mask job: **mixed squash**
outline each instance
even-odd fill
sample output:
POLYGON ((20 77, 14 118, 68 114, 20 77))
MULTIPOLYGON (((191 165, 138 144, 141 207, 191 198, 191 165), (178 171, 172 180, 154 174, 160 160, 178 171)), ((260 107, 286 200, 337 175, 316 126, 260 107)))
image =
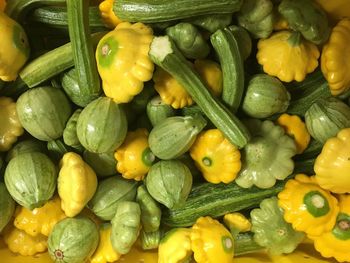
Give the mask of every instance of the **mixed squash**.
POLYGON ((0 131, 0 234, 9 250, 24 256, 33 256, 47 251, 54 262, 78 263, 87 262, 96 263, 119 262, 136 247, 141 250, 157 250, 159 263, 232 263, 238 255, 261 251, 274 255, 290 254, 307 239, 323 257, 343 262, 350 262, 350 47, 350 16, 335 19, 328 3, 320 0, 226 0, 220 1, 198 0, 103 0, 99 1, 67 0, 44 1, 0 0, 0 131))

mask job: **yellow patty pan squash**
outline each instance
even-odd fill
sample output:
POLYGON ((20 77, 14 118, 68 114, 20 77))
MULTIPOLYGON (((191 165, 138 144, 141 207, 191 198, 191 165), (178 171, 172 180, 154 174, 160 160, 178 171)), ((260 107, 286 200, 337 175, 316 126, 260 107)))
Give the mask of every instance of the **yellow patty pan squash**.
POLYGON ((56 195, 53 199, 50 200, 40 208, 36 208, 32 211, 24 207, 20 207, 18 212, 16 214, 14 221, 14 225, 19 229, 24 231, 28 234, 32 236, 44 235, 47 236, 51 233, 53 226, 59 221, 66 217, 65 213, 61 210, 61 202, 60 198, 56 195))
POLYGON ((350 193, 350 128, 346 128, 339 131, 336 137, 333 137, 327 140, 323 147, 321 152, 316 159, 314 165, 314 170, 316 174, 316 179, 319 185, 323 188, 335 193, 350 193))
POLYGON ((244 215, 238 212, 234 212, 234 213, 225 214, 223 220, 226 227, 228 227, 233 235, 243 232, 251 231, 252 225, 249 219, 244 216, 244 215))
POLYGON ((194 259, 199 263, 230 263, 233 261, 234 251, 234 240, 230 232, 220 223, 216 220, 211 218, 210 216, 198 218, 196 222, 192 227, 191 238, 192 249, 194 253, 194 259))
POLYGON ((284 128, 285 132, 289 135, 294 138, 296 145, 297 149, 297 153, 300 154, 306 149, 309 144, 311 137, 307 129, 305 124, 298 115, 291 115, 284 113, 277 120, 277 124, 284 128))
POLYGON ((303 39, 300 33, 283 30, 273 34, 268 38, 259 40, 258 45, 257 60, 263 67, 264 72, 272 76, 278 77, 281 81, 288 82, 295 80, 300 82, 304 80, 307 74, 312 72, 318 67, 318 60, 320 53, 316 45, 303 39))
POLYGON ((66 152, 63 156, 60 162, 60 168, 57 187, 59 195, 61 199, 61 205, 62 209, 68 217, 73 217, 79 214, 83 209, 88 202, 93 196, 97 188, 97 177, 94 171, 88 164, 84 162, 80 155, 73 152, 66 152))
POLYGON ((323 257, 328 258, 333 257, 339 262, 350 262, 350 255, 349 251, 350 245, 350 195, 339 195, 339 202, 340 210, 335 223, 333 229, 323 233, 319 236, 315 236, 309 237, 314 241, 314 245, 316 249, 323 257))
POLYGON ((110 237, 111 237, 111 224, 107 223, 104 224, 100 226, 99 235, 100 235, 99 244, 97 248, 92 256, 90 260, 90 263, 103 263, 114 262, 118 260, 118 259, 122 256, 113 249, 110 237))
POLYGON ((0 79, 4 81, 12 81, 16 79, 19 71, 25 63, 29 57, 30 50, 28 41, 27 36, 25 32, 21 26, 15 21, 9 17, 3 12, 0 9, 0 32, 1 36, 0 53, 0 79))
POLYGON ((237 147, 228 141, 220 130, 216 129, 210 129, 200 133, 191 147, 189 151, 192 159, 195 161, 195 164, 202 173, 204 177, 208 182, 217 184, 221 182, 226 183, 232 182, 236 177, 241 168, 241 154, 237 147))
POLYGON ((151 28, 141 23, 136 23, 132 24, 128 22, 122 22, 116 26, 116 28, 105 35, 98 44, 96 51, 96 57, 98 69, 102 82, 104 92, 106 96, 111 98, 117 103, 126 103, 131 101, 133 97, 142 91, 145 82, 152 78, 154 68, 154 64, 148 56, 148 54, 153 37, 153 32, 151 28))
POLYGON ((158 263, 179 263, 188 262, 192 255, 191 242, 190 236, 191 234, 191 228, 174 228, 167 232, 160 242, 158 249, 158 263))
POLYGON ((9 250, 14 253, 17 253, 23 256, 32 256, 38 253, 43 252, 47 250, 47 237, 40 234, 34 237, 19 229, 9 224, 5 229, 3 235, 4 241, 8 247, 9 250))
POLYGON ((291 224, 295 230, 305 232, 306 234, 316 236, 332 229, 336 220, 339 208, 337 199, 329 193, 329 191, 323 189, 318 185, 314 176, 310 177, 303 174, 298 174, 295 178, 287 181, 283 190, 278 195, 278 204, 284 211, 284 217, 285 221, 291 224))
POLYGON ((99 9, 102 20, 107 27, 111 28, 115 28, 118 24, 122 22, 115 14, 113 11, 113 6, 114 0, 103 0, 99 5, 99 9))
POLYGON ((349 44, 350 40, 350 18, 341 20, 333 29, 330 36, 328 42, 324 45, 321 56, 321 69, 325 78, 328 82, 331 94, 335 96, 340 94, 350 89, 350 48, 349 44))
POLYGON ((16 109, 16 104, 11 98, 5 97, 0 97, 0 152, 4 151, 8 151, 17 140, 17 138, 23 134, 24 130, 19 120, 16 109))
MULTIPOLYGON (((155 90, 157 91, 161 98, 164 103, 170 105, 175 109, 183 108, 191 105, 194 103, 192 98, 187 92, 183 86, 178 83, 170 74, 161 68, 157 67, 153 76, 154 86, 155 90)), ((214 96, 220 96, 222 91, 223 80, 222 73, 220 66, 215 62, 207 59, 199 60, 199 59, 194 61, 193 67, 198 73, 209 90, 214 96)))
POLYGON ((155 159, 155 157, 149 148, 148 139, 148 131, 145 129, 136 129, 138 130, 128 132, 126 137, 122 145, 115 152, 114 156, 117 161, 117 170, 124 178, 129 179, 133 179, 137 181, 143 180, 144 177, 148 172, 152 164, 155 159))

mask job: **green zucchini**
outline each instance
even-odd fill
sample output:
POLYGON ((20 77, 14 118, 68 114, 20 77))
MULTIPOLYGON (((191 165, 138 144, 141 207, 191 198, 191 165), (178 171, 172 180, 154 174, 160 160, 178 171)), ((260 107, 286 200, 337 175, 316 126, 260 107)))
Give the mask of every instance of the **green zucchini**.
POLYGON ((225 106, 221 104, 219 100, 213 96, 202 81, 200 77, 189 64, 188 62, 178 50, 172 41, 168 36, 163 36, 159 37, 155 37, 152 41, 149 54, 154 63, 161 67, 172 75, 186 90, 201 109, 203 112, 216 127, 221 130, 230 142, 240 148, 244 147, 250 139, 250 133, 240 120, 228 110, 225 106))
POLYGON ((26 17, 29 12, 38 7, 43 6, 56 6, 65 5, 67 1, 63 0, 12 0, 7 2, 5 10, 5 13, 13 19, 17 21, 23 21, 26 17))
MULTIPOLYGON (((19 76, 13 84, 14 87, 18 87, 18 89, 22 92, 26 90, 25 85, 27 85, 30 89, 57 75, 70 68, 74 65, 73 57, 72 52, 72 43, 67 43, 57 48, 42 55, 28 63, 24 68, 20 71, 19 76)), ((95 46, 105 33, 100 32, 92 35, 92 40, 95 46)), ((12 94, 16 92, 16 90, 12 90, 12 94)))
MULTIPOLYGON (((29 16, 28 19, 29 21, 42 23, 54 27, 68 27, 67 14, 67 8, 64 6, 44 6, 34 10, 29 16)), ((89 15, 89 25, 91 30, 96 29, 101 29, 105 28, 105 26, 100 15, 99 8, 95 6, 90 6, 88 11, 89 15)))
POLYGON ((223 84, 222 99, 226 105, 232 112, 236 112, 240 105, 243 96, 244 86, 244 70, 243 59, 240 50, 238 42, 235 36, 228 28, 223 28, 225 29, 220 29, 211 35, 210 40, 214 49, 219 58, 222 70, 223 76, 223 84))
POLYGON ((222 183, 218 184, 205 183, 194 185, 184 205, 179 208, 168 209, 164 209, 162 216, 162 222, 167 225, 173 227, 184 227, 193 225, 198 218, 202 216, 210 216, 216 218, 228 213, 250 208, 258 206, 260 202, 264 199, 275 195, 283 189, 284 181, 278 181, 273 187, 266 189, 260 189, 253 187, 246 189, 241 188, 234 182, 227 184, 222 183))
POLYGON ((137 22, 146 22, 151 23, 177 20, 201 15, 218 14, 224 14, 238 12, 243 2, 242 0, 222 0, 218 1, 206 0, 179 0, 175 1, 171 0, 119 0, 114 2, 113 11, 122 21, 137 22))
POLYGON ((101 88, 99 75, 97 69, 93 46, 90 33, 89 22, 89 1, 83 0, 67 0, 67 13, 69 34, 72 46, 72 50, 74 63, 77 73, 79 86, 83 97, 85 98, 85 106, 90 102, 99 97, 102 90, 101 88))

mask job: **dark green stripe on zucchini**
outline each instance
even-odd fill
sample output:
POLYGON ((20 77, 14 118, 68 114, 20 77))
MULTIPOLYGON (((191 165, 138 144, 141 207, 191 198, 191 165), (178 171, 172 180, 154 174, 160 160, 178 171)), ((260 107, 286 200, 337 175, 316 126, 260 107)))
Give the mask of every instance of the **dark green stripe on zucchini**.
POLYGON ((218 1, 208 0, 134 0, 118 0, 114 2, 113 12, 123 21, 136 22, 144 22, 151 23, 160 22, 183 19, 201 15, 216 14, 224 14, 238 12, 243 2, 242 0, 222 0, 218 1))
POLYGON ((149 54, 154 63, 161 67, 174 77, 186 90, 201 109, 203 112, 215 126, 222 131, 228 140, 239 148, 245 147, 250 138, 250 133, 240 120, 228 110, 225 106, 221 104, 219 100, 214 97, 206 87, 199 76, 180 52, 172 41, 168 36, 164 36, 160 37, 155 37, 152 41, 149 54))
POLYGON ((102 91, 93 48, 90 32, 89 23, 89 1, 83 0, 67 0, 67 11, 69 35, 71 41, 74 64, 77 72, 79 87, 81 92, 81 96, 84 98, 85 104, 84 106, 98 97, 102 91))
POLYGON ((241 55, 239 45, 237 40, 232 32, 227 28, 223 29, 220 29, 211 35, 210 40, 219 58, 222 70, 223 76, 223 84, 222 99, 226 105, 232 112, 236 112, 240 105, 242 99, 244 88, 244 70, 243 59, 241 55))
POLYGON ((193 186, 192 190, 187 199, 185 205, 177 209, 165 209, 162 216, 162 222, 167 225, 173 227, 184 227, 193 225, 197 219, 202 216, 210 216, 216 218, 224 215, 228 213, 250 208, 258 206, 260 202, 264 199, 275 195, 283 189, 284 183, 283 181, 279 181, 272 188, 266 189, 259 189, 255 187, 245 189, 240 187, 234 182, 227 184, 218 184, 204 183, 193 186))

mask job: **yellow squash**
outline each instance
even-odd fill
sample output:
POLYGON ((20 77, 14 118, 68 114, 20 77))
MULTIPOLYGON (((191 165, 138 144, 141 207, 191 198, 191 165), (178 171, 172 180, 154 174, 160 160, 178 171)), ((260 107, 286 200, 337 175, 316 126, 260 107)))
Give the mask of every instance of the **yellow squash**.
POLYGON ((243 214, 236 212, 232 213, 231 213, 224 215, 223 221, 224 219, 224 224, 231 230, 231 234, 233 229, 234 230, 238 232, 244 232, 251 231, 252 224, 251 223, 243 214))
POLYGON ((34 237, 21 230, 18 229, 12 225, 8 225, 4 231, 4 240, 7 245, 9 250, 14 253, 17 253, 23 256, 32 256, 38 253, 43 252, 47 250, 47 237, 40 234, 34 237))
MULTIPOLYGON (((183 87, 168 73, 164 70, 159 67, 157 67, 155 72, 153 76, 154 87, 159 94, 163 102, 177 109, 192 105, 194 103, 191 97, 183 87)), ((198 72, 204 83, 214 96, 220 96, 222 91, 222 72, 220 66, 216 62, 209 60, 195 60, 193 67, 198 72)))
POLYGON ((6 5, 6 1, 4 0, 0 0, 0 11, 4 11, 6 5))
POLYGON ((137 181, 142 180, 149 170, 155 158, 149 148, 148 139, 148 131, 145 129, 139 129, 135 131, 129 131, 123 143, 116 151, 114 155, 117 162, 117 171, 122 174, 123 177, 127 179, 133 179, 137 181))
POLYGON ((174 228, 166 233, 166 234, 161 241, 158 248, 158 263, 177 263, 188 262, 188 260, 192 255, 190 234, 191 236, 191 229, 187 228, 174 228))
POLYGON ((8 151, 17 140, 17 138, 23 134, 24 130, 19 120, 16 109, 16 104, 11 98, 5 97, 0 97, 0 152, 4 151, 8 151))
POLYGON ((264 72, 270 75, 278 77, 281 81, 290 82, 294 80, 299 81, 303 81, 308 73, 314 72, 318 65, 318 60, 320 53, 316 45, 301 38, 300 33, 284 30, 275 33, 266 39, 260 39, 258 43, 258 51, 256 56, 258 63, 262 65, 264 72))
POLYGON ((314 245, 316 249, 323 257, 328 258, 333 257, 339 262, 350 262, 350 255, 349 251, 350 245, 350 195, 339 195, 339 202, 340 210, 337 219, 336 223, 334 225, 333 229, 323 233, 319 236, 309 237, 314 241, 314 245))
POLYGON ((289 135, 294 138, 296 145, 298 154, 302 153, 307 147, 309 143, 311 138, 309 133, 304 122, 301 120, 299 116, 295 115, 291 115, 284 113, 277 120, 277 122, 280 126, 284 128, 285 132, 289 135))
POLYGON ((349 44, 350 40, 350 18, 340 21, 333 29, 329 38, 328 42, 324 45, 321 56, 321 69, 325 78, 328 82, 331 93, 335 96, 340 94, 350 89, 350 48, 349 44))
POLYGON ((61 210, 61 202, 60 197, 56 196, 51 200, 50 200, 43 206, 39 208, 36 208, 32 211, 21 206, 19 210, 16 214, 14 221, 14 225, 19 229, 24 231, 28 234, 32 236, 44 235, 47 236, 51 233, 53 226, 59 221, 66 217, 65 213, 61 210))
POLYGON ((111 234, 111 225, 107 223, 99 227, 100 228, 99 232, 100 234, 99 245, 92 256, 90 260, 90 263, 100 263, 115 262, 122 256, 119 254, 113 249, 110 238, 111 234))
POLYGON ((30 50, 28 40, 25 32, 21 26, 15 21, 9 17, 3 12, 0 9, 0 33, 1 37, 0 48, 0 80, 7 81, 12 81, 16 79, 19 71, 25 63, 29 57, 30 50))
POLYGON ((321 152, 316 159, 314 166, 314 170, 316 174, 316 179, 319 185, 323 188, 335 193, 350 193, 350 128, 346 128, 341 130, 336 137, 333 137, 327 140, 323 147, 321 152))
POLYGON ((281 208, 284 209, 284 218, 288 223, 292 224, 293 228, 298 231, 302 231, 309 235, 319 235, 327 231, 331 230, 336 220, 339 208, 337 199, 327 191, 318 186, 314 176, 310 177, 303 174, 298 174, 295 178, 287 181, 283 190, 278 195, 278 203, 281 208))
POLYGON ((132 24, 128 22, 122 22, 116 26, 116 28, 105 35, 100 41, 96 50, 96 56, 98 69, 102 82, 105 95, 111 98, 117 103, 126 103, 131 101, 133 97, 142 91, 145 81, 151 80, 153 73, 154 65, 148 56, 151 42, 153 38, 153 32, 151 28, 141 23, 136 23, 132 24))
POLYGON ((225 137, 219 129, 211 129, 202 132, 197 136, 196 140, 190 149, 190 154, 196 165, 208 182, 214 183, 218 183, 222 182, 227 183, 232 182, 236 177, 241 168, 240 152, 237 147, 230 143, 225 137))
POLYGON ((58 193, 61 199, 61 205, 62 209, 68 217, 73 217, 79 214, 83 209, 88 202, 93 196, 96 190, 97 186, 97 177, 94 171, 88 164, 84 162, 80 155, 72 152, 68 152, 64 154, 60 163, 60 169, 58 179, 58 193))
POLYGON ((122 22, 115 14, 113 11, 113 4, 115 0, 104 0, 99 4, 99 8, 101 16, 101 17, 105 25, 110 28, 115 28, 118 24, 122 22))
POLYGON ((233 259, 234 253, 234 240, 231 234, 222 224, 215 220, 210 217, 200 217, 192 227, 191 238, 192 249, 194 253, 194 259, 199 263, 231 263, 233 259))

